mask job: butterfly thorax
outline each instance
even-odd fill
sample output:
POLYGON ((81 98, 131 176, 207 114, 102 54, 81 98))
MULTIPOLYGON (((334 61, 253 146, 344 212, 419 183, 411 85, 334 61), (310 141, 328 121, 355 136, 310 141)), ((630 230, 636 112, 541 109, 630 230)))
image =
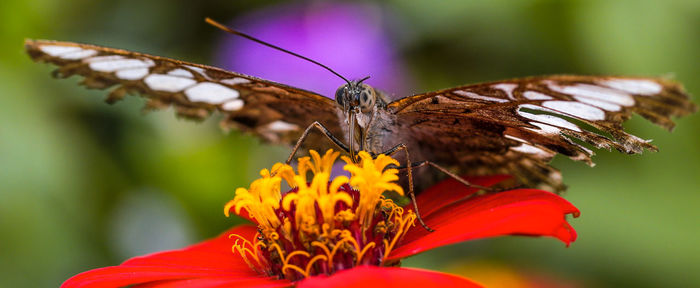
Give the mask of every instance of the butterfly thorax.
POLYGON ((387 150, 397 144, 405 142, 403 139, 399 139, 396 137, 392 137, 392 135, 398 135, 398 133, 395 116, 387 111, 384 107, 378 107, 374 115, 373 120, 364 130, 365 131, 364 146, 365 150, 375 153, 380 153, 387 150))

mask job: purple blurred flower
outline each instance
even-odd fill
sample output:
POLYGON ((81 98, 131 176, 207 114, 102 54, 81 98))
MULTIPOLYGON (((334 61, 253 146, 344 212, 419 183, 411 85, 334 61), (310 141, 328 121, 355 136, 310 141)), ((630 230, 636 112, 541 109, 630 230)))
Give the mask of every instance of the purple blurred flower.
MULTIPOLYGON (((404 72, 395 54, 395 48, 387 33, 382 12, 377 6, 365 4, 337 3, 323 3, 301 4, 296 3, 275 6, 254 12, 240 18, 233 24, 235 28, 265 41, 313 59, 330 67, 348 79, 357 79, 367 76, 371 76, 367 83, 391 95, 400 95, 407 90, 404 72)), ((319 93, 332 98, 336 89, 343 84, 343 80, 322 68, 295 57, 236 36, 225 35, 220 46, 217 57, 217 64, 234 71, 278 82, 319 93)))

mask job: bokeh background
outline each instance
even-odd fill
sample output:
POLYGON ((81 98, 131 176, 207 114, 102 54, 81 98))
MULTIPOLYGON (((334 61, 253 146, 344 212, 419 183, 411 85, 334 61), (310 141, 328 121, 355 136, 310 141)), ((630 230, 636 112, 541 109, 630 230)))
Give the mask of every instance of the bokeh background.
MULTIPOLYGON (((700 94, 700 1, 596 1, 450 1, 406 0, 346 2, 312 1, 281 4, 276 1, 175 1, 10 0, 0 2, 0 274, 0 287, 55 287, 70 276, 89 269, 116 264, 135 255, 179 247, 210 237, 241 221, 223 216, 222 208, 236 187, 247 186, 259 169, 285 158, 289 148, 261 144, 256 138, 238 133, 221 134, 214 119, 200 123, 178 120, 170 110, 142 115, 142 99, 133 97, 112 107, 101 102, 105 94, 76 86, 78 79, 51 80, 49 66, 32 63, 23 52, 23 38, 59 39, 112 46, 220 66, 329 94, 343 82, 325 71, 269 49, 229 36, 202 22, 206 15, 233 24, 266 40, 318 59, 354 79, 371 74, 370 83, 396 96, 476 82, 529 75, 563 73, 669 76, 683 83, 691 94, 700 94)), ((677 129, 671 134, 636 117, 625 126, 640 137, 653 139, 661 152, 634 156, 598 150, 595 169, 562 158, 553 163, 563 170, 569 189, 565 196, 582 210, 582 217, 571 221, 581 237, 568 248, 553 239, 509 237, 464 243, 431 251, 405 261, 404 265, 450 271, 489 283, 513 286, 530 283, 598 287, 700 287, 700 117, 696 115, 679 120, 677 129)))

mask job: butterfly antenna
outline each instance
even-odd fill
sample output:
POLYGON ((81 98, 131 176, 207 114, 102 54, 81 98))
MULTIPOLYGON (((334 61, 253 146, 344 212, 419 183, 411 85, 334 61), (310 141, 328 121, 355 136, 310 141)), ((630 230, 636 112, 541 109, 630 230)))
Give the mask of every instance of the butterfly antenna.
POLYGON ((212 19, 207 17, 205 20, 207 23, 229 33, 240 36, 268 47, 281 51, 305 60, 324 68, 345 81, 349 84, 352 83, 344 77, 327 66, 322 64, 319 62, 309 58, 293 52, 274 45, 258 39, 254 37, 244 33, 238 31, 224 25, 212 19))

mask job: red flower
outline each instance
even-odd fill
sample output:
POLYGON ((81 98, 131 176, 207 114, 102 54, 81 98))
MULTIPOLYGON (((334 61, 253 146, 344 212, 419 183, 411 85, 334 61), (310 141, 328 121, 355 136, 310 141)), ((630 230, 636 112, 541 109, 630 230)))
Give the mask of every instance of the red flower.
MULTIPOLYGON (((429 232, 420 227, 409 229, 415 217, 412 211, 395 206, 392 201, 379 196, 365 207, 378 207, 376 211, 362 212, 362 203, 370 190, 402 190, 393 186, 395 169, 385 169, 386 165, 393 163, 390 157, 373 159, 365 154, 362 165, 349 163, 345 168, 354 175, 348 179, 337 177, 330 185, 314 186, 317 180, 328 184, 328 177, 323 176, 338 155, 330 152, 321 158, 314 153, 315 167, 307 159, 301 158, 299 175, 278 165, 272 168, 277 177, 263 169, 263 178, 253 182, 250 190, 239 190, 236 197, 226 206, 226 211, 235 208, 242 216, 252 218, 259 226, 246 225, 238 226, 213 239, 181 249, 132 258, 117 266, 96 269, 79 274, 67 280, 62 287, 202 287, 355 287, 368 284, 383 287, 480 287, 476 283, 462 277, 438 272, 398 267, 401 259, 438 247, 472 239, 508 235, 549 236, 568 244, 576 239, 576 233, 564 218, 568 213, 578 217, 579 211, 572 204, 550 192, 532 189, 521 189, 465 198, 476 191, 453 180, 447 180, 421 193, 417 200, 425 221, 436 232, 429 232), (263 193, 276 190, 275 179, 289 179, 307 174, 304 165, 316 174, 310 184, 296 188, 275 201, 268 201, 271 196, 263 193), (315 202, 304 202, 304 195, 316 191, 320 189, 315 202), (311 219, 304 211, 305 203, 311 203, 311 219), (328 203, 332 218, 322 212, 328 203), (313 227, 324 222, 322 233, 313 227), (285 201, 288 194, 298 194, 285 201), (347 184, 360 188, 353 191, 347 184), (309 235, 318 235, 309 241, 309 235), (334 231, 347 231, 347 235, 334 231)), ((489 187, 509 177, 505 176, 469 177, 471 183, 489 187)), ((297 178, 297 183, 308 183, 305 178, 297 178)))

